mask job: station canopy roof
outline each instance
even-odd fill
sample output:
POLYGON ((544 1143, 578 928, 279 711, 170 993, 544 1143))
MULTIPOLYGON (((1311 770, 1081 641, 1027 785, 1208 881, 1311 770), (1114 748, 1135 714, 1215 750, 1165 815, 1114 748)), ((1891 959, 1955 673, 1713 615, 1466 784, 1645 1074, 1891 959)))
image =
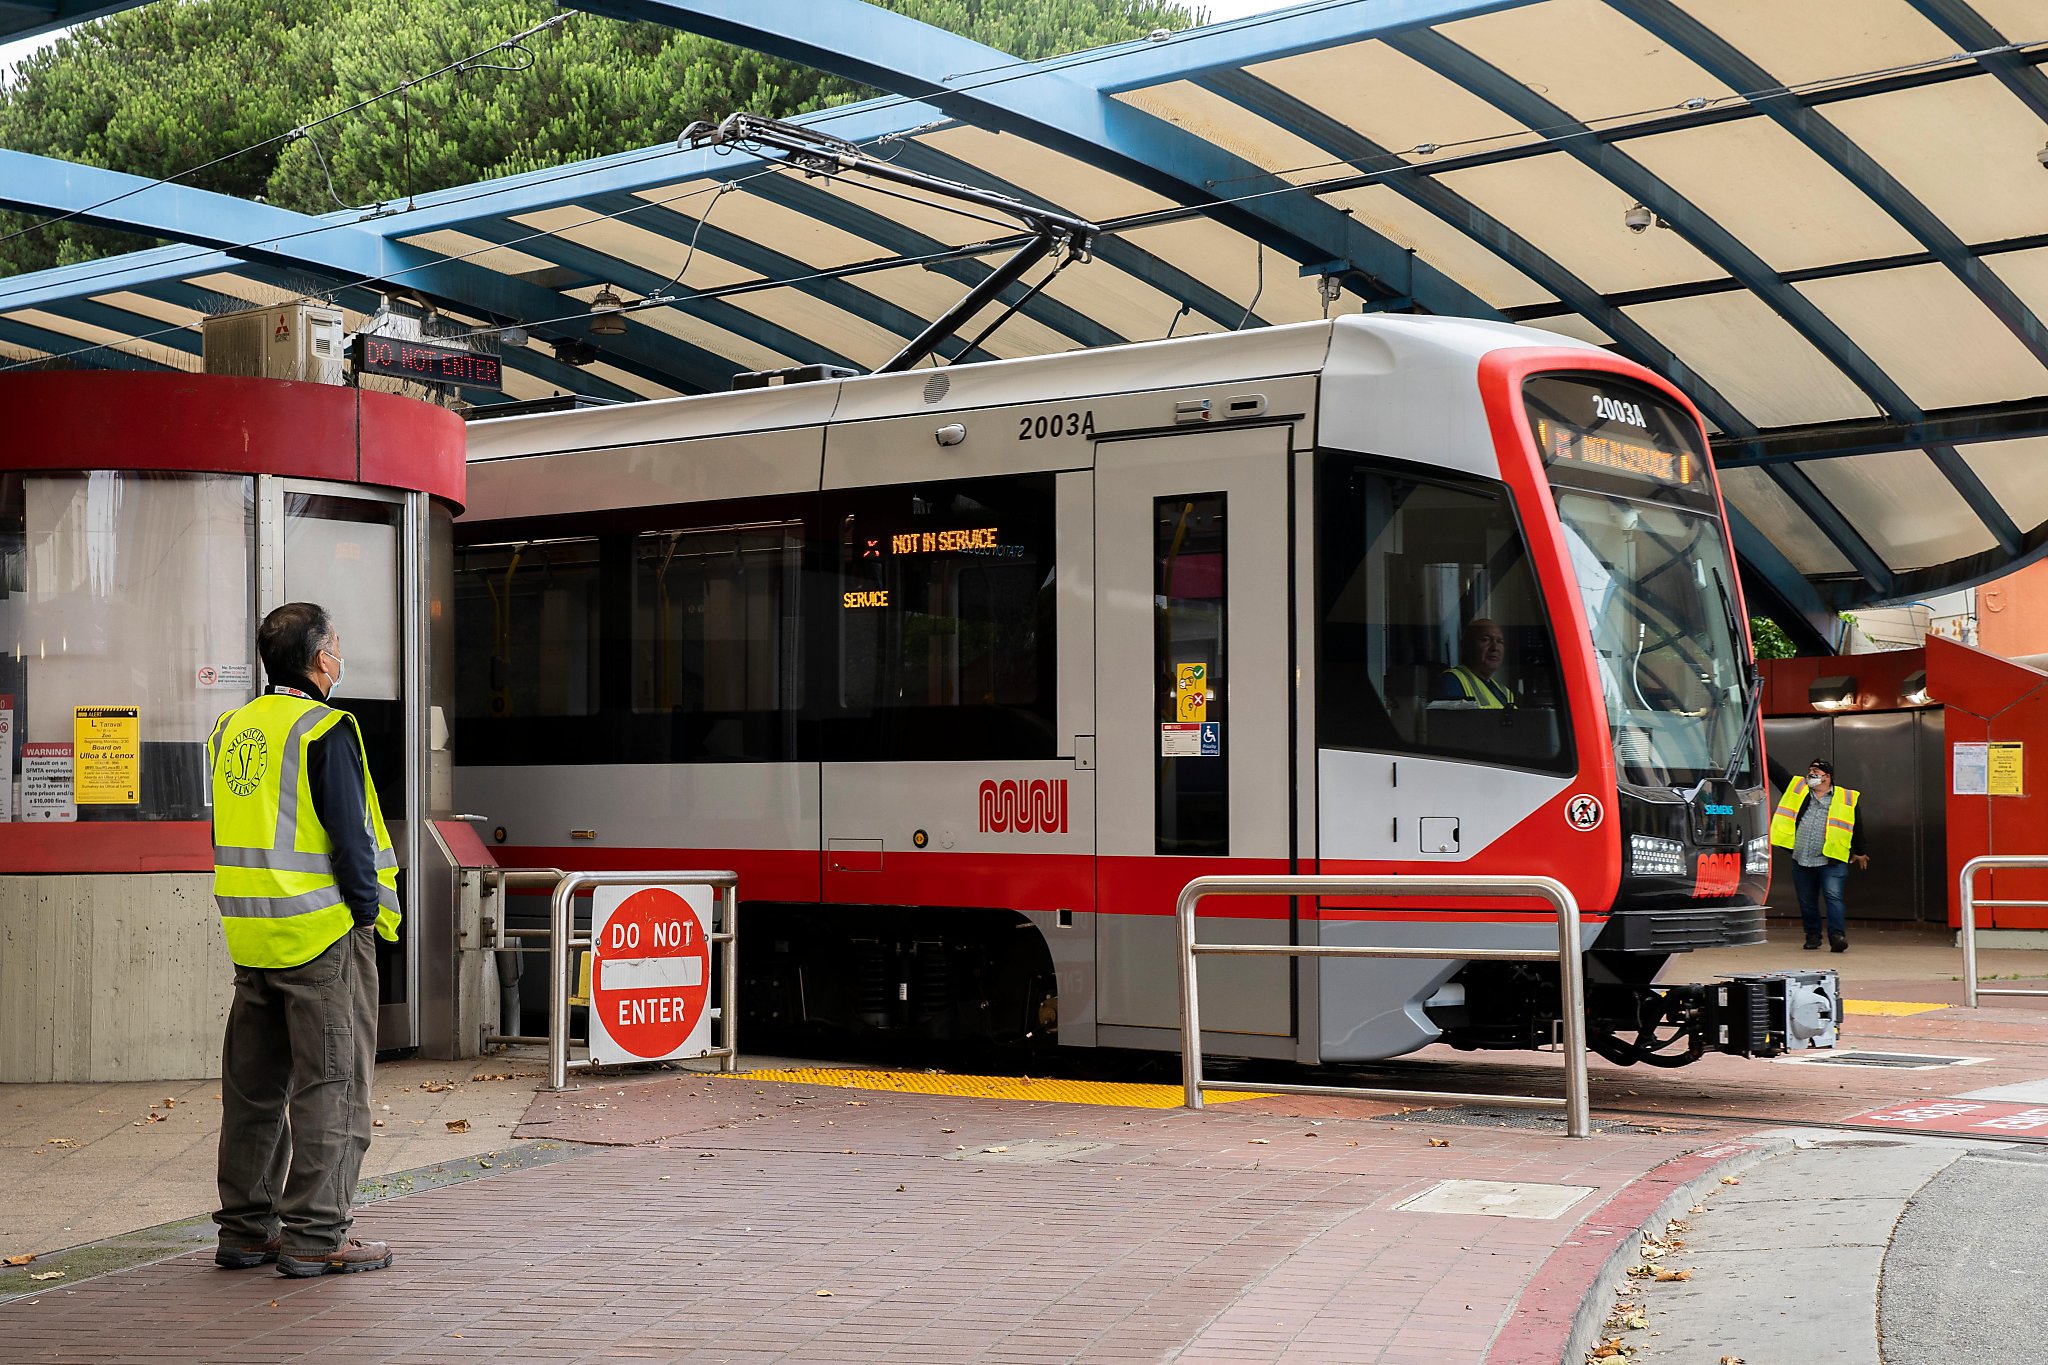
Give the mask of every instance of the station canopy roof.
MULTIPOLYGON (((853 0, 582 0, 595 13, 672 25, 838 73, 887 93, 800 120, 904 167, 1002 192, 1104 225, 1093 260, 1063 271, 972 353, 961 348, 1004 304, 1000 298, 939 350, 943 360, 1003 357, 1315 319, 1333 310, 1414 310, 1520 321, 1607 345, 1672 378, 1707 415, 1757 605, 1818 626, 1844 607, 1927 595, 1987 578, 2048 549, 2048 11, 2030 0, 1335 0, 1032 63, 853 0)), ((421 196, 380 215, 310 215, 0 150, 0 205, 125 228, 180 245, 0 281, 0 361, 197 368, 203 315, 314 290, 345 305, 354 328, 395 288, 413 293, 458 330, 520 323, 534 340, 504 353, 509 398, 575 392, 623 400, 725 389, 733 372, 821 362, 873 369, 1001 262, 1016 240, 1013 224, 852 177, 809 176, 764 153, 664 145, 421 196), (625 302, 674 297, 604 319, 622 333, 591 336, 592 301, 607 286, 625 302)))

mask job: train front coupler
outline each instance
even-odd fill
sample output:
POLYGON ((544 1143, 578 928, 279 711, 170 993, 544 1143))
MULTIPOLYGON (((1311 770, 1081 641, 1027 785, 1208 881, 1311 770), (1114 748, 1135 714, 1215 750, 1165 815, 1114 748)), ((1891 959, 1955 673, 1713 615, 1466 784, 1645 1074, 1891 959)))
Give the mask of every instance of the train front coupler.
POLYGON ((1588 1049, 1618 1065, 1644 1064, 1668 1068, 1686 1065, 1709 1053, 1768 1058, 1790 1052, 1836 1046, 1841 1013, 1839 976, 1832 969, 1731 975, 1710 983, 1607 987, 1588 1000, 1588 1049))

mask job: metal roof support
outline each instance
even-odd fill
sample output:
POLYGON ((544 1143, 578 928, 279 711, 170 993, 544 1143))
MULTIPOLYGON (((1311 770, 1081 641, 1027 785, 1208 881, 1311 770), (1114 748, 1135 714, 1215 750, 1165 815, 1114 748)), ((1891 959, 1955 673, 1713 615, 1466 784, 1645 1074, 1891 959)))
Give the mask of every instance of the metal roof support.
MULTIPOLYGON (((1730 531, 1742 566, 1799 619, 1795 622, 1779 621, 1779 625, 1811 636, 1810 641, 1832 650, 1833 630, 1839 614, 1818 593, 1811 582, 1773 544, 1733 507, 1727 507, 1730 531)), ((1745 601, 1745 606, 1754 612, 1758 604, 1745 601)))
MULTIPOLYGON (((174 327, 143 315, 83 298, 74 298, 49 302, 40 310, 79 323, 141 340, 137 333, 154 332, 159 334, 147 337, 147 343, 197 356, 202 353, 202 335, 196 330, 174 327)), ((69 341, 73 347, 90 343, 73 338, 69 341)))
MULTIPOLYGON (((2003 35, 1963 0, 1907 0, 1908 4, 1969 51, 1982 51, 2007 45, 2016 40, 2003 35)), ((2048 80, 2039 69, 2040 56, 2007 51, 1991 53, 1979 59, 1979 64, 2027 106, 2040 119, 2048 123, 2048 80)), ((2018 41, 2033 41, 2040 34, 2018 34, 2018 41)))
MULTIPOLYGON (((0 148, 0 204, 34 213, 72 213, 77 221, 222 249, 234 270, 254 264, 315 272, 345 280, 392 281, 399 287, 472 311, 501 317, 535 319, 584 311, 577 301, 515 278, 386 238, 343 218, 316 218, 223 195, 0 148)), ((665 362, 672 359, 651 335, 615 337, 611 351, 662 376, 669 373, 665 362)), ((0 283, 0 311, 31 306, 0 283)), ((98 292, 133 286, 97 278, 87 264, 83 278, 94 280, 98 292)), ((206 253, 187 253, 186 260, 196 268, 206 253)))
MULTIPOLYGON (((488 241, 517 245, 520 251, 639 294, 671 293, 677 296, 673 308, 759 343, 800 363, 826 363, 851 366, 852 362, 812 339, 716 300, 694 300, 687 288, 671 287, 668 279, 626 261, 558 236, 530 240, 534 230, 516 223, 480 219, 463 225, 460 230, 488 241)), ((655 335, 675 352, 675 359, 686 359, 698 387, 714 391, 725 389, 732 373, 715 355, 658 331, 655 335)), ((565 294, 561 314, 581 312, 589 307, 565 294)), ((579 320, 541 331, 582 332, 588 323, 579 320)), ((623 315, 630 325, 635 314, 630 310, 623 315)))
MULTIPOLYGON (((1276 195, 1210 209, 1210 214, 1298 261, 1344 256, 1381 279, 1407 278, 1407 252, 1330 207, 1293 191, 1285 181, 1193 134, 1105 95, 1065 71, 1087 77, 1094 64, 1022 63, 1007 54, 857 0, 807 0, 804 25, 792 27, 775 8, 749 0, 580 0, 576 7, 622 19, 662 23, 839 74, 928 103, 946 114, 992 130, 1016 132, 1061 153, 1113 171, 1180 203, 1198 206, 1267 189, 1276 195)), ((1431 312, 1495 318, 1499 314, 1458 282, 1427 265, 1415 265, 1414 294, 1431 312)), ((1406 22, 1436 22, 1507 6, 1514 1, 1401 0, 1385 10, 1408 16, 1406 22)), ((1360 24, 1359 11, 1380 12, 1377 6, 1330 6, 1343 34, 1372 37, 1380 25, 1360 24)))
POLYGON ((146 0, 64 0, 5 0, 0 5, 0 39, 9 42, 38 36, 90 20, 101 18, 139 5, 146 0))
MULTIPOLYGON (((1768 266, 1719 223, 1627 154, 1585 135, 1591 131, 1558 106, 1465 49, 1435 33, 1413 33, 1389 38, 1388 44, 1482 98, 1529 127, 1544 130, 1544 136, 1667 221, 1693 245, 1757 295, 1890 414, 1917 418, 1919 410, 1902 389, 1817 307, 1796 290, 1785 286, 1768 266)), ((1954 452, 1928 454, 2000 542, 2016 551, 2020 539, 2017 529, 1976 475, 1954 452)), ((1870 568, 1888 581, 1889 571, 1835 509, 1803 476, 1796 482, 1781 478, 1780 483, 1804 507, 1825 507, 1827 516, 1808 513, 1833 539, 1846 530, 1853 539, 1838 542, 1860 572, 1870 568)))
POLYGON ((1669 0, 1608 0, 1609 4, 1662 39, 1724 84, 1738 91, 1775 91, 1751 99, 1772 119, 1877 204, 1926 248, 1933 258, 1952 272, 2044 365, 2048 365, 2048 336, 2037 317, 1994 272, 1977 259, 1939 216, 1930 210, 1831 122, 1795 101, 1771 74, 1669 0))
MULTIPOLYGON (((791 279, 815 273, 816 266, 772 250, 747 237, 720 228, 715 221, 704 222, 663 209, 652 208, 648 201, 620 191, 579 200, 594 212, 618 215, 617 220, 687 247, 693 240, 701 252, 766 278, 791 279)), ((908 338, 925 325, 925 320, 897 305, 844 279, 811 280, 794 288, 895 335, 908 338)), ((692 288, 686 283, 668 286, 667 291, 687 297, 692 288)), ((546 257, 550 253, 544 249, 532 253, 546 257)), ((475 231, 466 224, 461 230, 475 231)))
MULTIPOLYGON (((1205 282, 1124 240, 1109 235, 1098 240, 1093 251, 1097 259, 1130 274, 1227 328, 1269 325, 1256 311, 1247 316, 1244 304, 1228 299, 1205 282)), ((920 166, 934 174, 962 180, 976 180, 994 190, 1019 198, 1031 198, 1031 192, 923 143, 912 140, 904 142, 898 160, 900 164, 920 166)), ((1035 309, 1032 315, 1041 322, 1048 320, 1035 309)))
POLYGON ((1845 556, 1860 576, 1869 583, 1878 599, 1890 598, 1894 590, 1894 576, 1889 567, 1833 503, 1826 498, 1799 466, 1775 466, 1768 472, 1800 509, 1845 556))
MULTIPOLYGON (((894 253, 910 260, 952 250, 951 245, 924 235, 888 217, 792 177, 778 175, 748 181, 747 192, 876 244, 881 252, 894 253)), ((1086 347, 1122 344, 1127 340, 1087 315, 1060 302, 1040 298, 1029 312, 1029 317, 1086 347)), ((974 258, 952 257, 918 266, 906 265, 903 269, 923 268, 972 287, 986 277, 990 268, 974 258)), ((1023 294, 1022 286, 1004 293, 1006 303, 1023 294)), ((955 358, 962 361, 972 358, 963 352, 955 358)))
MULTIPOLYGON (((1615 338, 1633 358, 1664 375, 1688 394, 1714 424, 1725 431, 1751 435, 1755 430, 1743 415, 1702 377, 1691 370, 1634 319, 1607 304, 1592 287, 1496 219, 1433 178, 1419 175, 1393 177, 1386 185, 1485 246, 1615 338)), ((1394 154, 1290 94, 1247 74, 1215 75, 1201 84, 1330 153, 1346 161, 1397 160, 1394 154)))
POLYGON ((1942 410, 1924 415, 1918 423, 1879 419, 1783 428, 1716 442, 1716 464, 1723 468, 1754 466, 1920 449, 1937 444, 1990 442, 2048 435, 2048 400, 2030 399, 2015 402, 1942 410))
MULTIPOLYGON (((62 368, 64 354, 82 346, 77 338, 0 316, 0 341, 49 353, 49 359, 62 368)), ((155 371, 167 370, 172 368, 143 357, 112 349, 94 352, 93 363, 85 368, 155 371)), ((18 362, 6 361, 3 365, 10 366, 18 362)), ((43 363, 39 360, 25 363, 32 364, 43 363)))

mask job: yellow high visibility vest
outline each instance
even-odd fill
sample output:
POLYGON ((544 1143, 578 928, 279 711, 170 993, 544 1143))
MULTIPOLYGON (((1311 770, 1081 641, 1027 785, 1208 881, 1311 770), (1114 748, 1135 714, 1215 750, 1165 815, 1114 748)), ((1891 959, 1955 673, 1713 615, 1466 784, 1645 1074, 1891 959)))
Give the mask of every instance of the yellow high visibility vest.
POLYGON ((1496 683, 1482 677, 1463 665, 1458 665, 1446 670, 1446 674, 1457 682, 1466 700, 1476 702, 1480 709, 1505 709, 1514 705, 1513 691, 1502 684, 1496 683))
MULTIPOLYGON (((1831 792, 1823 845, 1823 855, 1832 860, 1846 862, 1850 859, 1857 805, 1860 798, 1859 791, 1835 785, 1831 792)), ((1789 783, 1772 817, 1770 831, 1770 844, 1789 850, 1794 847, 1798 814, 1811 790, 1805 776, 1796 776, 1789 783)))
POLYGON ((324 952, 353 928, 353 914, 340 892, 331 861, 334 844, 313 806, 307 757, 310 745, 344 721, 356 730, 357 752, 363 756, 366 822, 375 837, 379 904, 375 931, 395 943, 400 919, 396 859, 354 716, 307 698, 273 692, 219 718, 209 741, 215 870, 213 889, 231 959, 241 967, 280 968, 301 965, 324 952))

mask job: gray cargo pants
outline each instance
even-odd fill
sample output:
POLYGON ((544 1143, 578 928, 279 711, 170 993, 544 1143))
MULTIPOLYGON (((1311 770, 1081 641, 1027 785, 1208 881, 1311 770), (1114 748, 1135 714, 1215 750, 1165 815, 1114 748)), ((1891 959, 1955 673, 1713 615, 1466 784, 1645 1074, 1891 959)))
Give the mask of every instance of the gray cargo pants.
POLYGON ((329 1252, 347 1240, 360 1165, 371 1139, 370 1087, 375 1054, 378 984, 373 929, 359 926, 307 964, 281 969, 237 967, 222 1059, 222 1122, 218 1161, 220 1208, 214 1216, 222 1246, 256 1248, 281 1231, 285 1253, 310 1255, 329 1252))

